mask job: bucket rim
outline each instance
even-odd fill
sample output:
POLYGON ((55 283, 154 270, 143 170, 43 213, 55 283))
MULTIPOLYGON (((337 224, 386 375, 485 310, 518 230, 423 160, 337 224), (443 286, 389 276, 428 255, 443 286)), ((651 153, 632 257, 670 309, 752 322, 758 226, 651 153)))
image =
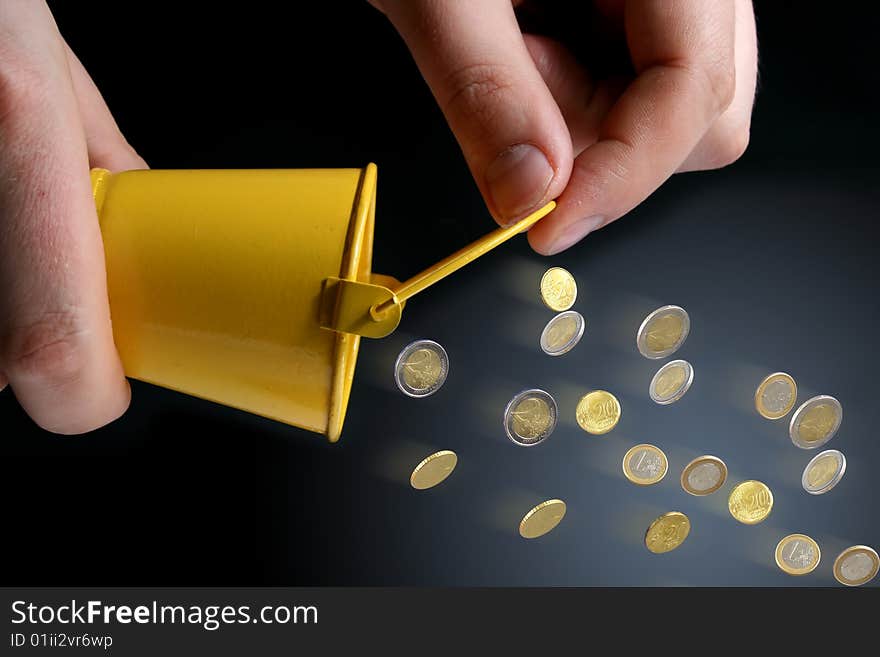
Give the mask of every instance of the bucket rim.
MULTIPOLYGON (((339 274, 340 279, 369 282, 371 273, 377 178, 377 165, 369 163, 362 169, 355 197, 339 274)), ((335 343, 326 436, 331 443, 337 442, 340 437, 352 385, 361 336, 337 331, 335 343)))

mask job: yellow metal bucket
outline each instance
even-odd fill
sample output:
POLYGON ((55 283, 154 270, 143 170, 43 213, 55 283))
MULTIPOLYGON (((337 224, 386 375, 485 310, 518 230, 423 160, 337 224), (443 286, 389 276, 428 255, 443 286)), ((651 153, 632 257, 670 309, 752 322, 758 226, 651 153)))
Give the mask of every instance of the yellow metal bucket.
POLYGON ((350 394, 360 337, 384 337, 396 328, 406 299, 529 226, 552 209, 553 203, 509 228, 501 228, 404 283, 371 272, 377 168, 372 164, 362 169, 235 170, 139 170, 113 174, 101 169, 92 170, 92 185, 104 242, 113 333, 127 376, 322 433, 335 442, 339 438, 350 394))

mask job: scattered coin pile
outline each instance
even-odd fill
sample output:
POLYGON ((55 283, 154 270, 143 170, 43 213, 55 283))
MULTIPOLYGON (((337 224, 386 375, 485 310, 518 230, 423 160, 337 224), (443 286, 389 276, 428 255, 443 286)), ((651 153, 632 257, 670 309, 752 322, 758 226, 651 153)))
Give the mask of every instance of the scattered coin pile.
MULTIPOLYGON (((580 313, 571 309, 577 298, 577 284, 570 272, 555 266, 544 273, 539 286, 543 305, 557 313, 546 325, 539 338, 540 349, 549 356, 559 357, 574 349, 585 333, 586 321, 580 313)), ((507 437, 517 446, 532 447, 548 439, 557 427, 559 408, 552 395, 541 389, 525 389, 514 396, 504 409, 503 424, 507 437)), ((445 382, 449 369, 449 358, 441 345, 430 340, 419 340, 404 347, 395 363, 395 380, 402 393, 417 398, 433 395, 445 382)), ((638 329, 635 341, 640 354, 656 361, 673 355, 684 343, 690 331, 690 315, 680 306, 666 305, 648 314, 638 329)), ((793 414, 789 424, 789 438, 800 449, 816 449, 832 439, 842 423, 842 404, 832 396, 820 395, 805 401, 793 414)), ((595 436, 613 431, 621 416, 621 404, 611 392, 593 389, 582 396, 575 407, 575 419, 582 430, 595 436)), ((753 479, 739 482, 730 492, 727 506, 732 517, 747 526, 765 521, 773 507, 773 493, 765 483, 753 479)), ((755 393, 755 409, 767 420, 780 420, 791 412, 797 401, 797 383, 788 373, 775 372, 762 379, 755 393)), ((639 486, 655 485, 664 478, 670 466, 665 453, 653 444, 637 444, 625 452, 621 465, 625 478, 639 486)), ((691 388, 695 369, 686 360, 672 360, 659 367, 648 385, 648 396, 660 406, 678 402, 691 388)), ((693 496, 708 496, 723 488, 729 474, 726 464, 715 455, 699 456, 684 466, 680 478, 681 489, 693 496)), ((803 534, 792 534, 781 538, 774 553, 778 568, 791 575, 807 575, 818 566, 821 554, 817 541, 803 534)), ((871 581, 880 569, 880 558, 873 548, 857 544, 842 551, 833 562, 833 574, 840 583, 854 587, 871 581)), ((827 493, 841 481, 846 469, 846 457, 837 450, 824 450, 809 461, 802 474, 802 488, 812 496, 827 493)), ((653 553, 666 553, 679 547, 692 531, 689 517, 678 511, 670 511, 653 520, 643 537, 646 548, 653 553)), ((520 521, 519 532, 524 539, 535 539, 553 530, 565 517, 566 505, 561 499, 548 499, 528 511, 520 521)), ((457 455, 447 449, 428 456, 414 468, 409 482, 417 490, 432 488, 450 476, 457 464, 457 455)))

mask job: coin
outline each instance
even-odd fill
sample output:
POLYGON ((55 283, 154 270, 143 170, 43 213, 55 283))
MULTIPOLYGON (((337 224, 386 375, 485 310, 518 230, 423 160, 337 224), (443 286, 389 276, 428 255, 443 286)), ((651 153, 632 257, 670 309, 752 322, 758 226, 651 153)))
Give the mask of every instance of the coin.
POLYGON ((540 337, 540 344, 542 351, 551 356, 558 356, 566 353, 576 346, 584 333, 585 321, 582 315, 576 311, 566 311, 555 316, 545 326, 540 337))
POLYGON ((704 455, 694 459, 685 466, 681 475, 680 482, 683 489, 692 495, 703 496, 716 492, 724 485, 728 473, 726 465, 722 460, 714 456, 704 455))
POLYGON ((605 390, 596 390, 588 393, 581 398, 576 407, 576 419, 579 425, 584 431, 596 435, 608 433, 617 425, 621 415, 620 405, 615 396, 605 390))
POLYGON ((644 320, 639 328, 637 335, 637 344, 639 352, 644 356, 651 359, 658 359, 667 357, 680 348, 689 334, 690 322, 688 313, 680 306, 668 305, 657 309, 649 314, 644 320))
POLYGON ((681 545, 687 537, 690 531, 690 522, 687 516, 677 511, 672 511, 661 515, 650 524, 645 536, 645 544, 649 551, 656 553, 664 553, 675 549, 681 545))
POLYGON ((540 284, 541 299, 548 308, 557 312, 568 310, 575 302, 577 295, 577 286, 574 278, 570 272, 560 267, 549 268, 543 275, 540 284))
POLYGON ((790 575, 803 575, 811 572, 819 565, 821 554, 818 544, 811 537, 801 534, 791 534, 781 539, 777 545, 775 552, 775 561, 779 568, 790 575))
POLYGON ((693 380, 694 372, 691 364, 684 360, 674 360, 663 365, 655 374, 649 386, 649 395, 654 402, 663 405, 670 404, 680 399, 689 389, 693 380))
POLYGON ((824 494, 836 486, 842 478, 846 469, 846 460, 844 455, 836 450, 825 450, 814 457, 805 467, 802 477, 802 485, 805 491, 814 495, 824 494))
POLYGON ((762 380, 755 393, 755 407, 759 414, 765 418, 775 420, 782 418, 790 412, 796 402, 797 394, 797 384, 789 374, 781 372, 777 372, 769 375, 762 380))
POLYGON ((398 355, 395 365, 395 380, 400 390, 405 394, 411 397, 419 398, 428 396, 436 392, 443 384, 447 377, 449 366, 448 356, 444 348, 439 344, 430 340, 418 340, 407 345, 398 355))
POLYGON ((448 450, 442 450, 425 457, 414 469, 410 478, 411 487, 422 490, 436 486, 447 478, 455 468, 458 460, 455 452, 448 450))
POLYGON ((773 505, 773 496, 771 491, 764 483, 754 480, 748 480, 739 484, 731 491, 728 501, 728 507, 731 514, 735 519, 744 524, 752 525, 762 522, 769 515, 773 505))
POLYGON ((629 449, 624 456, 622 464, 624 475, 633 483, 640 485, 649 485, 657 483, 663 479, 668 469, 668 463, 667 458, 663 451, 651 444, 639 444, 629 449))
POLYGON ((531 446, 541 442, 551 435, 557 424, 558 408, 555 400, 548 392, 538 389, 529 389, 521 392, 512 398, 505 408, 504 417, 504 424, 506 433, 509 439, 520 446, 531 446))
POLYGON ((790 438, 795 445, 803 449, 814 449, 824 444, 833 438, 842 421, 842 407, 839 401, 833 397, 825 395, 819 395, 804 402, 795 412, 791 420, 789 430, 790 438))
POLYGON ((833 572, 836 579, 841 583, 848 586, 859 586, 872 580, 877 574, 880 569, 880 558, 875 550, 870 547, 862 545, 856 545, 845 549, 836 558, 833 565, 833 572))
POLYGON ((550 499, 536 506, 526 513, 519 525, 519 533, 524 538, 531 539, 539 537, 553 530, 562 520, 566 512, 566 504, 560 499, 550 499))

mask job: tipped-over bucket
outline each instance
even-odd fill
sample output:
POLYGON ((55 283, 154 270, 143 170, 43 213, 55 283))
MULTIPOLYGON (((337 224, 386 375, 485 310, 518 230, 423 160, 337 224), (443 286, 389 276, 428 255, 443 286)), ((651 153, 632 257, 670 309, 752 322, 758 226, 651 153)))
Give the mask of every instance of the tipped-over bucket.
POLYGON ((339 439, 351 388, 360 337, 384 337, 396 328, 406 299, 526 228, 553 209, 553 203, 508 228, 499 229, 402 284, 390 277, 371 273, 377 167, 371 164, 362 169, 246 170, 137 170, 113 174, 100 168, 92 171, 93 190, 104 243, 113 334, 127 376, 251 412, 326 435, 331 442, 339 439))
POLYGON ((360 336, 323 329, 318 321, 323 282, 329 277, 370 282, 377 168, 373 164, 363 169, 301 170, 145 170, 115 173, 93 170, 93 187, 105 248, 109 295, 115 342, 128 376, 285 422, 338 439, 348 401, 360 336))

